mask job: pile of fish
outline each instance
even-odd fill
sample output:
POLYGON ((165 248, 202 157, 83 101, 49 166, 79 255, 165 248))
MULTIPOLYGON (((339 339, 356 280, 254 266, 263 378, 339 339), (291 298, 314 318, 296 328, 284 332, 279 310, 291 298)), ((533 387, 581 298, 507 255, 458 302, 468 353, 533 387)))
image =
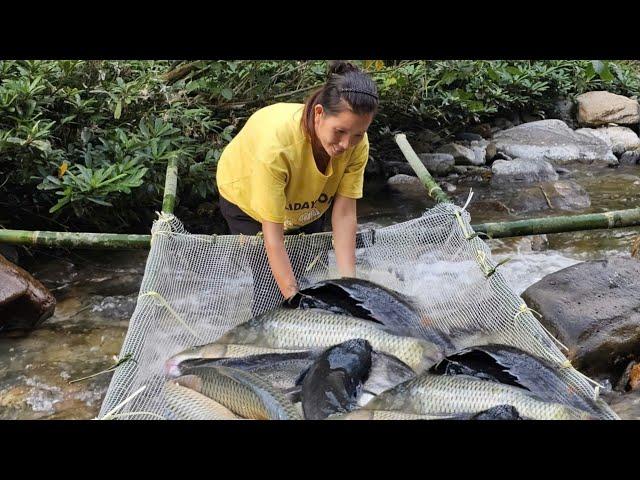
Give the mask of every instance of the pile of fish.
POLYGON ((171 357, 165 364, 166 379, 164 394, 169 417, 177 419, 306 419, 423 420, 490 419, 595 419, 603 417, 597 404, 572 390, 562 378, 556 366, 511 346, 491 344, 457 350, 449 339, 420 314, 415 302, 402 294, 362 279, 342 278, 320 282, 302 291, 298 306, 285 305, 258 316, 230 330, 214 343, 190 348, 171 357))

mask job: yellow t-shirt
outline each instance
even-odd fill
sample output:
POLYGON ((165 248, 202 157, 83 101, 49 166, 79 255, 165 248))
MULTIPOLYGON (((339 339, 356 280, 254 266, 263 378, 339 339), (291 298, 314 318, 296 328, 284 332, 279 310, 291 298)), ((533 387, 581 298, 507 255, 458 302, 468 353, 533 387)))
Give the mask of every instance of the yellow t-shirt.
POLYGON ((313 156, 311 144, 304 134, 300 122, 304 104, 279 103, 260 109, 252 115, 241 130, 225 148, 219 160, 217 170, 217 184, 220 194, 259 222, 268 221, 284 224, 285 230, 301 227, 319 218, 329 207, 336 193, 351 198, 357 199, 362 197, 364 170, 368 159, 369 145, 366 133, 361 141, 338 156, 331 158, 324 174, 318 170, 313 156))

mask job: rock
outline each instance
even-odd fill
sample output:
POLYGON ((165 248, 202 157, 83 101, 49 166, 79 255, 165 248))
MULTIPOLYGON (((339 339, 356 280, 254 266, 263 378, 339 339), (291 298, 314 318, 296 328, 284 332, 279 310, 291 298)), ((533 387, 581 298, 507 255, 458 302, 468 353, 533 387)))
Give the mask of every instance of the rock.
POLYGON ((486 123, 482 123, 474 126, 470 128, 470 131, 479 135, 486 139, 492 137, 492 129, 490 124, 486 123))
POLYGON ((0 244, 0 255, 4 256, 7 260, 14 264, 18 264, 19 258, 18 251, 14 246, 5 244, 0 244))
POLYGON ((566 123, 571 129, 575 129, 577 127, 577 123, 575 120, 575 115, 576 105, 572 100, 565 98, 557 98, 547 113, 547 118, 560 120, 566 123))
POLYGON ((565 168, 558 167, 554 169, 558 175, 561 175, 566 176, 571 174, 572 173, 571 170, 569 170, 565 168))
POLYGON ((620 158, 620 165, 635 165, 640 163, 640 149, 636 150, 624 152, 620 158))
POLYGON ((513 122, 503 117, 498 117, 493 120, 493 127, 498 128, 496 129, 503 130, 512 128, 515 126, 513 122))
POLYGON ((469 142, 476 141, 480 141, 484 140, 482 136, 476 133, 466 132, 462 132, 455 135, 455 139, 461 141, 469 142))
POLYGON ((630 361, 637 358, 640 346, 640 261, 629 258, 614 257, 606 260, 585 262, 571 266, 547 276, 527 289, 522 295, 528 306, 542 314, 542 324, 569 349, 568 357, 576 369, 593 376, 602 374, 617 379, 630 361))
POLYGON ((497 154, 497 150, 495 142, 489 142, 486 147, 485 152, 485 161, 489 162, 495 158, 497 154))
POLYGON ((510 207, 515 211, 521 213, 554 209, 572 211, 581 210, 590 207, 590 199, 588 193, 579 185, 573 181, 565 180, 561 180, 553 182, 544 182, 535 187, 522 188, 517 191, 509 203, 510 207))
POLYGON ((424 194, 426 189, 418 177, 401 174, 398 174, 393 176, 387 180, 387 184, 392 190, 404 193, 420 193, 424 194))
POLYGON ((548 249, 549 243, 547 236, 544 234, 540 235, 534 235, 530 237, 531 247, 532 251, 543 251, 548 249))
POLYGON ((428 129, 426 129, 417 133, 411 138, 410 143, 415 151, 421 153, 425 153, 432 152, 433 148, 432 146, 434 143, 438 143, 442 141, 442 139, 440 135, 433 131, 428 129))
POLYGON ((640 148, 640 139, 634 131, 627 127, 611 126, 613 127, 602 127, 597 129, 585 128, 576 130, 576 133, 589 134, 596 136, 607 143, 611 147, 614 154, 621 155, 626 151, 633 150, 640 148))
POLYGON ((391 177, 395 175, 401 174, 411 176, 416 176, 416 175, 410 164, 407 162, 395 162, 385 162, 384 167, 387 177, 391 177))
POLYGON ((37 280, 24 270, 0 256, 0 333, 9 335, 22 334, 36 327, 54 313, 56 301, 52 294, 37 280))
POLYGON ((478 163, 478 160, 474 151, 468 148, 454 143, 450 143, 443 146, 438 149, 436 153, 442 153, 451 155, 454 157, 456 165, 479 165, 484 164, 484 157, 481 163, 478 163))
POLYGON ((511 161, 499 160, 494 161, 491 168, 493 175, 491 180, 491 184, 496 186, 505 185, 520 185, 558 180, 558 175, 551 164, 543 160, 516 159, 511 161))
POLYGON ((578 106, 577 120, 581 125, 592 126, 599 126, 614 123, 621 125, 630 125, 640 123, 640 105, 637 100, 633 100, 623 96, 604 91, 592 91, 580 95, 576 98, 578 106))
POLYGON ((475 157, 475 161, 474 165, 485 165, 487 158, 487 154, 486 150, 491 143, 483 139, 484 140, 470 142, 470 148, 474 153, 475 157))
POLYGON ((640 363, 634 361, 630 361, 617 383, 615 387, 616 390, 626 392, 637 389, 640 384, 640 363))
POLYGON ((521 117, 524 123, 528 123, 538 121, 543 119, 541 115, 532 113, 525 112, 523 113, 522 113, 521 117))
POLYGON ((576 133, 560 120, 551 119, 528 123, 496 133, 494 137, 498 153, 503 153, 514 158, 541 160, 546 160, 556 165, 576 161, 587 163, 603 163, 607 165, 617 165, 618 161, 606 142, 591 135, 576 133))
POLYGON ((456 191, 457 189, 458 188, 454 185, 450 183, 446 182, 441 182, 440 185, 441 189, 448 193, 452 193, 456 191))
POLYGON ((439 153, 426 153, 418 155, 418 156, 422 162, 431 174, 443 176, 453 171, 455 163, 455 160, 453 156, 449 154, 439 153))

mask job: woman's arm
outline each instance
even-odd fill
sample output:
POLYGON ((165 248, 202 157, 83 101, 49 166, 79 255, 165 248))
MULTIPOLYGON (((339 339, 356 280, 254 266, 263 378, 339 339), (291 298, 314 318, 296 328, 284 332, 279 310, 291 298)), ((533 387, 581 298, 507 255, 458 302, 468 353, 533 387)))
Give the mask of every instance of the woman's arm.
POLYGON ((262 222, 262 231, 269 264, 276 282, 281 292, 285 299, 289 299, 298 292, 298 286, 291 264, 290 260, 284 245, 284 229, 283 224, 266 221, 262 222))
POLYGON ((332 224, 334 247, 338 269, 341 276, 346 277, 355 277, 355 251, 357 224, 356 205, 356 200, 352 198, 347 197, 337 194, 334 200, 332 216, 332 224))

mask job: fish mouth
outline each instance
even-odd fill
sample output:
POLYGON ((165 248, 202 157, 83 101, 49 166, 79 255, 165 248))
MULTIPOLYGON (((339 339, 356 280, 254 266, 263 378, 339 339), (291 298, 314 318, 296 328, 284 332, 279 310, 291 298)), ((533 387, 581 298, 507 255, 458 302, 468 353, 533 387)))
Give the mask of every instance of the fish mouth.
POLYGON ((170 378, 174 378, 178 377, 182 375, 177 359, 170 359, 165 362, 164 369, 165 376, 170 378))

